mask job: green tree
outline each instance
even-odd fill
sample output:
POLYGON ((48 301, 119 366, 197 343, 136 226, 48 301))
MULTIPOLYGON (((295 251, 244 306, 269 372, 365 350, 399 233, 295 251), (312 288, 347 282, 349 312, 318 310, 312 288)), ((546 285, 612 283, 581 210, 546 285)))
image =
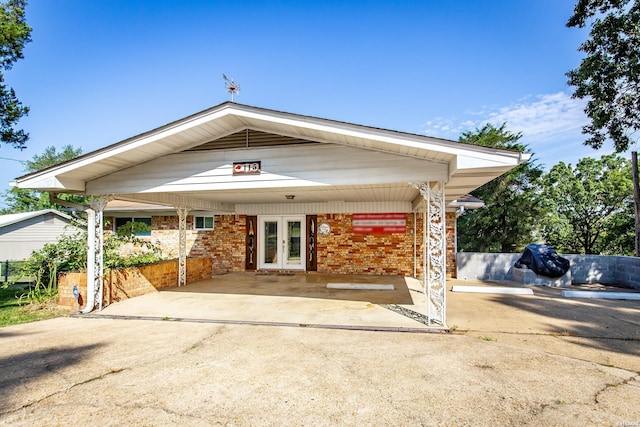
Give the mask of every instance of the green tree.
POLYGON ((4 79, 4 71, 10 70, 16 61, 23 58, 23 49, 26 43, 30 42, 31 27, 26 24, 25 15, 26 0, 9 0, 0 4, 0 140, 20 149, 24 148, 29 135, 23 131, 14 129, 21 117, 28 114, 30 108, 23 106, 16 96, 14 89, 6 85, 4 79))
MULTIPOLYGON (((588 100, 585 111, 591 122, 583 127, 583 133, 589 136, 584 143, 597 149, 602 146, 607 137, 611 139, 617 152, 621 153, 637 142, 637 133, 640 129, 640 0, 578 0, 573 13, 566 26, 582 28, 589 24, 590 28, 589 38, 578 48, 587 55, 577 68, 568 72, 569 84, 575 87, 573 97, 588 100)), ((637 152, 632 151, 635 222, 635 255, 640 257, 640 185, 638 175, 637 152)))
POLYGON ((577 68, 568 72, 569 84, 575 87, 574 98, 588 99, 585 111, 591 122, 583 127, 583 132, 590 137, 584 143, 597 149, 602 146, 607 137, 612 140, 617 152, 627 151, 632 140, 632 135, 640 129, 640 2, 636 0, 578 0, 573 16, 567 22, 568 27, 583 27, 589 23, 591 27, 589 37, 578 49, 587 55, 577 68))
MULTIPOLYGON (((27 190, 14 187, 4 192, 5 202, 7 207, 0 212, 4 214, 33 211, 52 208, 59 209, 63 207, 51 202, 50 198, 48 193, 34 190, 27 190)), ((54 146, 46 147, 42 154, 36 155, 29 161, 25 162, 25 169, 27 173, 35 172, 60 163, 74 158, 80 155, 83 149, 79 148, 75 148, 70 145, 65 145, 59 153, 54 146)), ((62 194, 59 198, 80 204, 85 204, 85 198, 82 196, 62 194)))
MULTIPOLYGON (((533 160, 529 160, 472 192, 472 195, 485 201, 485 207, 467 211, 458 219, 458 247, 460 251, 499 252, 518 252, 534 240, 535 223, 541 214, 542 208, 539 196, 540 188, 540 180, 543 170, 533 160)), ((521 137, 520 133, 515 134, 506 130, 506 123, 498 127, 487 123, 483 128, 463 133, 459 139, 462 142, 491 147, 525 151, 527 147, 518 142, 521 137)))
POLYGON ((633 211, 631 165, 629 161, 618 155, 605 155, 599 160, 591 158, 582 158, 574 168, 562 162, 554 166, 543 178, 544 186, 543 194, 548 213, 542 227, 542 233, 546 242, 552 245, 560 252, 571 253, 630 255, 633 251, 633 211))

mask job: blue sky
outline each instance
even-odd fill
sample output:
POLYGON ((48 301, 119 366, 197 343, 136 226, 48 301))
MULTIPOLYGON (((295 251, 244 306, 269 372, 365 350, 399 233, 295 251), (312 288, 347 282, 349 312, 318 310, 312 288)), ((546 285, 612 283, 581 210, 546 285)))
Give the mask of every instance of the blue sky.
POLYGON ((0 192, 9 188, 8 181, 24 174, 22 163, 6 159, 27 160, 52 145, 58 147, 69 144, 89 152, 229 100, 222 77, 223 72, 242 87, 236 102, 289 112, 457 140, 461 133, 490 122, 520 133, 537 160, 548 168, 560 161, 575 164, 579 158, 611 152, 610 144, 600 153, 582 145, 581 127, 586 121, 581 100, 573 100, 564 73, 578 65, 582 55, 576 50, 588 32, 564 27, 576 0, 340 1, 86 0, 32 0, 27 9, 27 22, 33 27, 32 42, 25 48, 24 56, 5 77, 31 112, 19 125, 31 134, 27 149, 21 152, 5 144, 0 150, 0 192))

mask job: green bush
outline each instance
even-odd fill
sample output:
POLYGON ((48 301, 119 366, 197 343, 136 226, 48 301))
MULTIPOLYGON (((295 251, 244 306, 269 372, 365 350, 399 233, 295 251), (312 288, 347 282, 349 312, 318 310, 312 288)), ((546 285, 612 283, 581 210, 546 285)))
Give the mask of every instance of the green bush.
MULTIPOLYGON (((19 300, 31 303, 42 303, 57 297, 57 277, 59 273, 71 271, 86 271, 87 265, 87 234, 84 232, 61 237, 56 243, 46 244, 42 249, 35 251, 22 265, 19 276, 34 277, 34 282, 28 292, 21 296, 19 300)), ((137 238, 132 232, 138 229, 129 225, 127 230, 105 234, 103 264, 106 269, 117 269, 150 264, 164 259, 160 247, 148 241, 137 238), (124 256, 120 255, 125 247, 129 248, 132 253, 124 256)))

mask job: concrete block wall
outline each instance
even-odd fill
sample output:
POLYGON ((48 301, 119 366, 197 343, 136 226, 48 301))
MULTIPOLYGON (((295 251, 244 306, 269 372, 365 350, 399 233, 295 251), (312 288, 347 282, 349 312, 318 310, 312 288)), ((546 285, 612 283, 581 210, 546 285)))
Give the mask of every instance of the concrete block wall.
POLYGON ((636 289, 640 289, 640 258, 623 256, 617 256, 616 259, 615 277, 616 282, 623 283, 627 286, 636 289))
MULTIPOLYGON (((621 256, 561 254, 561 256, 569 260, 571 264, 572 284, 596 283, 629 287, 629 288, 640 289, 640 258, 621 256)), ((516 261, 520 258, 521 254, 490 253, 469 253, 456 253, 457 267, 457 275, 458 279, 507 281, 512 279, 512 270, 516 261)))
POLYGON ((465 280, 487 280, 506 281, 511 280, 512 269, 515 262, 519 259, 521 254, 493 253, 480 253, 462 252, 456 254, 457 278, 465 280))
MULTIPOLYGON (((105 272, 104 283, 103 306, 122 300, 154 292, 158 290, 178 286, 178 260, 171 260, 140 267, 135 267, 119 270, 110 270, 105 272)), ((58 285, 58 306, 80 310, 86 303, 86 273, 75 273, 63 273, 59 276, 58 285), (73 292, 74 285, 78 287, 80 293, 79 304, 75 299, 73 292)), ((187 258, 187 283, 190 283, 211 278, 213 273, 211 259, 206 257, 203 258, 187 258)))
POLYGON ((613 284, 617 282, 616 271, 616 256, 607 256, 572 254, 562 254, 561 256, 569 260, 571 264, 572 278, 572 283, 590 283, 613 284))

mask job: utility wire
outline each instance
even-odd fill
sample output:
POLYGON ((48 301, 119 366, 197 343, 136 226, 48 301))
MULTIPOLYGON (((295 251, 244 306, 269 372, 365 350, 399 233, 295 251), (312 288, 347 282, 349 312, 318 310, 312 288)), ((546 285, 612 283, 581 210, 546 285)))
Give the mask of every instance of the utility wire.
POLYGON ((23 164, 27 162, 23 160, 21 160, 15 159, 3 157, 0 157, 0 159, 5 160, 15 161, 16 162, 23 163, 23 164))

